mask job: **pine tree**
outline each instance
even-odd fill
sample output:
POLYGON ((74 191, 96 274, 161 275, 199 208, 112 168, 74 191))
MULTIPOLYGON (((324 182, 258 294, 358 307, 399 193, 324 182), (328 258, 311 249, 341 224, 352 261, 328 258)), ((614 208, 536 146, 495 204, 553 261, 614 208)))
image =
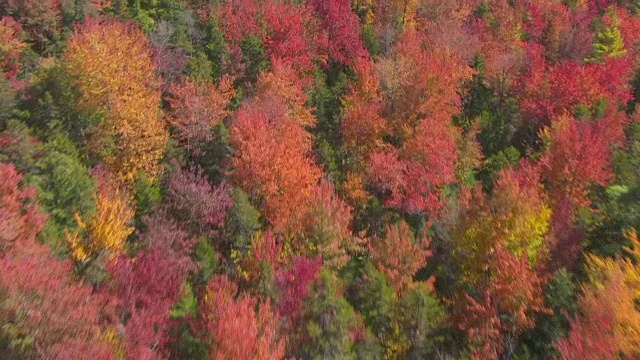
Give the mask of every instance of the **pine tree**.
POLYGON ((627 51, 624 47, 624 43, 621 31, 618 26, 619 22, 614 9, 610 14, 611 23, 598 33, 594 41, 594 52, 592 57, 585 59, 585 62, 601 62, 608 58, 614 58, 626 56, 627 51))

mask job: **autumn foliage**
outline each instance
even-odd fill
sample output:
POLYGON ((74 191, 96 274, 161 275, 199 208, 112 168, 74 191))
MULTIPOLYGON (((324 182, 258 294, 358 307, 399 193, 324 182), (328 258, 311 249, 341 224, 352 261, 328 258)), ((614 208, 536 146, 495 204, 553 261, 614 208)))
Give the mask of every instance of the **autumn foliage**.
MULTIPOLYGON (((630 358, 637 357, 640 353, 640 347, 637 340, 640 335, 640 312, 637 307, 636 303, 640 289, 638 281, 639 269, 630 259, 605 259, 589 254, 588 269, 591 283, 584 288, 584 292, 580 300, 583 311, 582 316, 572 319, 571 323, 572 327, 569 336, 565 339, 558 340, 557 346, 562 358, 571 358, 575 356, 597 354, 603 358, 616 358, 618 352, 630 358)), ((634 257, 640 254, 640 245, 636 233, 633 231, 626 234, 633 247, 627 249, 634 257)))
POLYGON ((519 256, 512 254, 501 248, 497 248, 489 266, 492 274, 482 293, 479 301, 466 294, 466 303, 461 322, 459 326, 466 332, 472 347, 473 359, 494 359, 514 344, 513 343, 524 331, 533 327, 535 323, 535 313, 545 311, 542 296, 542 289, 543 281, 530 265, 524 255, 519 256))
MULTIPOLYGON (((158 354, 162 352, 164 345, 169 341, 170 311, 173 304, 179 299, 182 285, 191 266, 190 261, 185 261, 184 254, 176 253, 174 249, 163 244, 158 238, 164 234, 150 233, 147 238, 151 245, 132 259, 121 256, 110 263, 109 268, 112 276, 105 290, 116 302, 116 314, 124 331, 123 347, 128 357, 143 359, 150 359, 157 358, 158 354)), ((170 224, 168 230, 184 239, 186 236, 170 224)), ((173 241, 180 241, 179 237, 173 241)))
POLYGON ((47 247, 36 240, 36 234, 42 230, 46 217, 31 201, 34 195, 33 189, 21 187, 22 177, 12 165, 1 163, 0 168, 0 177, 2 185, 0 192, 0 216, 2 220, 0 266, 0 290, 4 294, 0 303, 0 317, 5 325, 3 330, 15 343, 28 342, 34 343, 33 354, 46 353, 58 358, 63 358, 67 356, 91 355, 101 359, 108 358, 111 346, 104 336, 106 329, 101 310, 108 305, 108 298, 93 294, 90 287, 83 286, 72 274, 72 264, 68 261, 61 261, 55 257, 47 247))
POLYGON ((168 117, 168 121, 175 130, 175 137, 181 141, 186 148, 202 151, 201 147, 208 141, 212 140, 211 128, 222 121, 229 113, 226 109, 230 100, 234 93, 229 80, 225 79, 218 85, 207 83, 200 83, 190 80, 186 80, 182 83, 176 83, 168 90, 171 94, 168 99, 172 115, 168 117))
POLYGON ((311 190, 320 179, 320 171, 308 155, 311 150, 311 136, 304 128, 305 116, 298 117, 295 111, 299 103, 286 98, 288 93, 277 92, 247 102, 238 112, 231 126, 231 142, 236 150, 232 163, 233 167, 232 179, 256 200, 262 202, 264 216, 274 227, 277 231, 297 232, 301 231, 302 216, 311 190))
POLYGON ((5 77, 9 80, 15 83, 17 80, 17 75, 20 70, 19 57, 26 47, 25 43, 21 41, 20 37, 22 30, 19 24, 10 17, 3 17, 0 21, 0 46, 2 49, 2 56, 0 60, 0 66, 5 77))
POLYGON ((228 210, 232 204, 232 200, 229 193, 230 191, 228 184, 223 183, 218 186, 213 186, 204 175, 201 169, 185 170, 176 168, 169 181, 167 195, 168 202, 170 211, 174 213, 179 220, 195 232, 204 232, 222 227, 226 219, 228 210))
POLYGON ((96 174, 98 182, 98 189, 96 194, 94 195, 97 209, 95 214, 85 223, 78 214, 75 215, 79 228, 78 232, 67 236, 74 258, 79 261, 84 261, 90 257, 106 254, 110 257, 117 256, 123 249, 127 237, 133 233, 134 229, 130 224, 134 214, 127 201, 126 193, 113 182, 105 172, 98 170, 96 174), (81 229, 86 231, 87 240, 80 239, 78 234, 81 229))
POLYGON ((153 178, 161 171, 159 161, 162 157, 167 139, 167 135, 159 108, 160 94, 149 42, 140 30, 131 25, 115 21, 87 20, 72 36, 64 56, 64 63, 80 93, 78 104, 79 108, 90 113, 97 113, 103 118, 91 134, 89 140, 91 149, 101 155, 110 172, 117 174, 120 180, 127 184, 131 182, 138 171, 143 171, 153 178))
POLYGON ((384 237, 373 240, 370 245, 373 260, 377 267, 387 275, 398 292, 404 291, 411 285, 413 278, 417 271, 425 266, 427 262, 427 258, 431 252, 427 250, 429 243, 428 239, 415 238, 407 224, 403 222, 398 225, 389 226, 384 237))
POLYGON ((205 325, 210 337, 210 343, 213 349, 211 359, 246 358, 264 359, 283 358, 285 341, 277 336, 276 327, 278 316, 272 309, 269 303, 259 305, 256 313, 256 300, 246 295, 236 298, 237 286, 222 276, 215 276, 209 283, 207 287, 207 293, 202 311, 206 321, 205 325))
POLYGON ((5 0, 0 5, 0 13, 3 16, 9 16, 16 20, 26 32, 29 39, 34 44, 36 51, 44 51, 49 45, 60 37, 62 28, 62 2, 57 0, 5 0))
POLYGON ((640 1, 402 0, 0 0, 0 359, 544 359, 639 359, 640 353, 640 246, 634 229, 640 229, 640 1))

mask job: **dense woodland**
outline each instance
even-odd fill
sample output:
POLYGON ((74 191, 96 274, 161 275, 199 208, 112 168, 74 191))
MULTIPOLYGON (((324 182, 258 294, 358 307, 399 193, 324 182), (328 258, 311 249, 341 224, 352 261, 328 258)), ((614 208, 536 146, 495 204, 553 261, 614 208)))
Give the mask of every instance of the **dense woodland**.
POLYGON ((640 209, 640 71, 640 0, 0 0, 0 358, 5 359, 541 359, 640 359, 640 209))

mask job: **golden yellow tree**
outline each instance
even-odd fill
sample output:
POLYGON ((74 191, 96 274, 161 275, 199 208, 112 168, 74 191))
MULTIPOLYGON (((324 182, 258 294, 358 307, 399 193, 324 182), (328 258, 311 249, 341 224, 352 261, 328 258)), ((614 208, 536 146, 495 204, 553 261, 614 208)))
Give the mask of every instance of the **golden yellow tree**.
POLYGON ((132 25, 114 21, 101 21, 89 19, 70 38, 63 60, 66 68, 73 78, 73 83, 79 89, 78 109, 89 114, 99 114, 102 118, 96 129, 92 129, 87 139, 91 150, 101 156, 110 172, 118 175, 119 180, 126 184, 130 183, 138 171, 143 171, 153 178, 160 172, 159 161, 162 157, 168 136, 159 107, 161 96, 158 79, 151 54, 151 47, 143 32, 132 25))
POLYGON ((75 215, 79 228, 74 234, 67 233, 67 240, 70 244, 72 255, 76 260, 82 262, 89 258, 105 253, 109 256, 114 256, 122 250, 127 238, 135 229, 129 225, 135 213, 128 207, 126 192, 118 187, 103 174, 98 174, 98 190, 94 196, 97 209, 87 223, 83 222, 79 215, 75 215), (79 235, 81 229, 87 233, 87 239, 82 239, 79 235))
POLYGON ((462 278, 467 282, 478 284, 487 272, 489 261, 498 245, 516 256, 525 255, 530 264, 535 265, 546 256, 548 249, 545 241, 548 230, 551 213, 543 198, 536 180, 538 176, 525 167, 517 172, 512 169, 503 170, 496 182, 494 196, 488 198, 478 189, 473 205, 468 210, 453 234, 454 256, 462 272, 462 278))
POLYGON ((630 258, 602 258, 591 254, 587 255, 587 271, 590 281, 590 287, 586 287, 583 302, 588 301, 590 296, 600 300, 608 307, 607 312, 611 316, 613 333, 617 350, 624 354, 629 358, 637 358, 640 354, 640 308, 637 304, 640 299, 640 266, 637 262, 640 258, 640 242, 635 231, 634 229, 627 234, 627 238, 633 246, 625 249, 630 258))

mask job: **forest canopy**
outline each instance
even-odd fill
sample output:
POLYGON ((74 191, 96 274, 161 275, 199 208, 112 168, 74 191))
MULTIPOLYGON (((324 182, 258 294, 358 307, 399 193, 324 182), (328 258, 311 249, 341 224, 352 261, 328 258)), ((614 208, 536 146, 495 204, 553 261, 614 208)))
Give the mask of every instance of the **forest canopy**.
POLYGON ((0 0, 0 359, 215 359, 324 359, 621 360, 640 359, 640 149, 640 0, 0 0))

